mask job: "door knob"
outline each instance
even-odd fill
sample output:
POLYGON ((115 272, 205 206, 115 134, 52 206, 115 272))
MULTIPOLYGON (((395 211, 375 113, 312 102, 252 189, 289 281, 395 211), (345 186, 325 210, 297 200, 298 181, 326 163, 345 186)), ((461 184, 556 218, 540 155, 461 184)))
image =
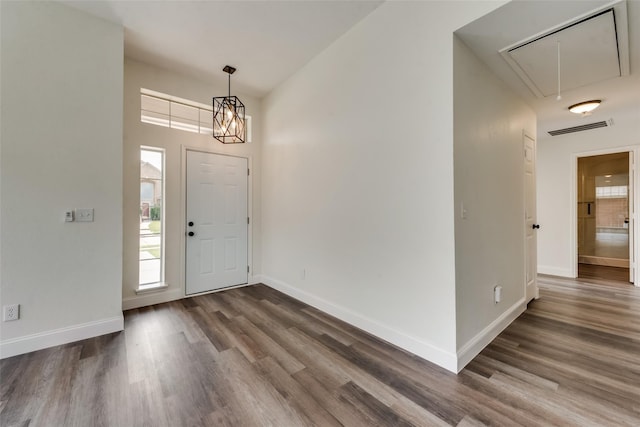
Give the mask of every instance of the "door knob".
POLYGON ((194 227, 194 222, 193 221, 189 221, 188 224, 188 226, 192 227, 193 225, 194 227))
POLYGON ((532 229, 539 229, 540 227, 540 225, 538 224, 533 224, 532 227, 532 229))
POLYGON ((189 232, 188 233, 188 234, 190 237, 195 235, 196 234, 192 231, 191 231, 189 232))

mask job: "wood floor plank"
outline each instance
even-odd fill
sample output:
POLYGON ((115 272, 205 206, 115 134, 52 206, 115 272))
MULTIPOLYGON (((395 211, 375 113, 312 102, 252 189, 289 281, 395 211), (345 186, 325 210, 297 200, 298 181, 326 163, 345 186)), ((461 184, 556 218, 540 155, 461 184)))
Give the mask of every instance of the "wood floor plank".
POLYGON ((230 341, 230 346, 236 348, 241 351, 246 358, 252 363, 265 357, 265 353, 261 347, 248 335, 240 327, 236 322, 229 319, 221 312, 216 312, 211 314, 217 318, 218 322, 225 335, 230 341))
POLYGON ((332 415, 311 395, 291 376, 272 358, 266 357, 257 362, 255 365, 259 373, 263 376, 268 379, 271 385, 299 412, 303 414, 310 420, 312 424, 320 426, 341 426, 341 423, 332 415))
POLYGON ((421 370, 409 370, 388 365, 385 358, 377 357, 373 351, 368 353, 359 351, 354 348, 341 348, 334 342, 334 350, 342 356, 363 367, 369 373, 401 394, 415 396, 412 400, 444 419, 454 424, 458 423, 463 417, 465 413, 471 412, 482 420, 505 423, 509 420, 517 420, 522 419, 524 425, 528 425, 526 418, 514 408, 509 408, 500 401, 483 399, 482 395, 475 390, 461 387, 457 378, 443 372, 424 376, 421 370), (424 378, 424 383, 428 382, 430 386, 427 390, 419 380, 420 376, 424 378), (418 396, 429 396, 430 399, 421 398, 418 396))
POLYGON ((457 376, 301 302, 263 285, 250 286, 127 311, 124 331, 19 356, 0 361, 0 426, 151 426, 155 427, 194 426, 439 426, 640 426, 640 289, 619 282, 539 276, 540 298, 530 303, 526 312, 510 325, 457 376))
MULTIPOLYGON (((470 370, 465 369, 459 375, 462 384, 479 392, 492 397, 510 407, 518 409, 518 418, 514 418, 513 423, 517 425, 546 426, 564 426, 566 423, 566 416, 559 417, 542 402, 531 399, 526 391, 528 387, 514 392, 506 389, 490 378, 477 374, 470 370)), ((476 421, 480 422, 474 414, 471 418, 476 421)), ((471 415, 465 415, 462 422, 471 415)))
POLYGON ((257 344, 265 354, 272 357, 291 375, 305 368, 305 366, 301 363, 268 335, 257 327, 243 316, 240 316, 234 319, 239 328, 257 344))
POLYGON ((198 326, 195 320, 179 301, 173 301, 168 304, 171 309, 172 319, 177 325, 177 330, 184 333, 187 340, 191 343, 196 343, 205 339, 206 339, 206 336, 198 326))
MULTIPOLYGON (((343 345, 329 336, 324 335, 317 341, 297 329, 293 328, 289 331, 293 334, 297 341, 304 343, 305 347, 312 350, 316 357, 320 356, 325 361, 324 366, 330 366, 325 362, 330 361, 331 369, 338 373, 346 381, 338 387, 344 386, 348 382, 356 383, 360 387, 388 406, 390 406, 398 402, 400 394, 391 387, 385 384, 364 370, 359 365, 346 360, 341 357, 337 357, 333 349, 323 345, 327 339, 339 345, 343 345)), ((313 366, 309 364, 311 368, 313 371, 313 366)))
POLYGON ((293 375, 297 382, 303 386, 306 391, 310 394, 334 417, 345 426, 362 426, 371 425, 372 421, 376 421, 370 419, 349 402, 339 397, 338 389, 330 390, 323 384, 307 369, 303 369, 293 375))
POLYGON ((215 312, 206 312, 200 307, 195 307, 190 309, 194 318, 199 326, 204 332, 211 343, 215 346, 217 350, 221 352, 233 347, 233 342, 226 329, 219 319, 215 312))
POLYGON ((269 301, 263 300, 262 303, 265 311, 271 317, 278 318, 284 324, 288 325, 289 328, 294 327, 302 331, 308 335, 316 336, 329 335, 344 344, 349 345, 355 341, 353 338, 337 329, 323 322, 317 321, 302 310, 296 312, 288 310, 286 307, 280 306, 269 301))
POLYGON ((222 370, 227 378, 237 402, 242 412, 248 420, 247 424, 259 426, 270 425, 276 426, 295 425, 303 426, 312 424, 308 418, 289 404, 285 398, 256 370, 252 368, 250 364, 239 351, 234 348, 220 354, 222 370))
MULTIPOLYGON (((504 373, 527 383, 532 386, 541 389, 551 391, 557 391, 559 387, 558 383, 549 379, 544 378, 518 368, 487 357, 481 354, 476 357, 471 365, 480 365, 485 366, 484 372, 491 372, 492 375, 484 377, 489 378, 496 373, 504 373)), ((477 372, 470 365, 466 371, 477 372)))
POLYGON ((229 318, 235 317, 241 314, 241 313, 235 310, 233 306, 229 304, 223 299, 221 293, 220 295, 214 294, 209 294, 207 295, 202 295, 194 297, 193 296, 193 300, 204 310, 208 312, 214 312, 218 311, 224 314, 229 318))
MULTIPOLYGON (((596 402, 589 402, 588 406, 574 394, 563 399, 561 403, 556 399, 559 394, 551 394, 546 390, 541 390, 537 388, 527 387, 521 380, 497 372, 490 380, 502 389, 512 393, 520 393, 523 398, 535 400, 538 407, 544 407, 544 409, 553 414, 553 418, 558 420, 558 425, 569 425, 584 426, 595 421, 599 424, 604 425, 622 425, 626 417, 615 410, 612 410, 605 405, 601 405, 596 402), (589 410, 593 412, 588 416, 583 416, 585 410, 589 410), (597 404, 597 408, 593 406, 597 404)), ((546 420, 552 417, 547 415, 546 420)))
POLYGON ((409 422, 396 413, 392 408, 384 404, 379 400, 353 382, 349 382, 341 387, 340 390, 345 399, 349 400, 353 405, 369 416, 372 420, 380 422, 383 425, 389 426, 408 427, 412 425, 409 422))
POLYGON ((627 285, 629 284, 629 268, 606 266, 596 265, 592 264, 578 263, 578 277, 582 279, 596 279, 620 282, 627 285))

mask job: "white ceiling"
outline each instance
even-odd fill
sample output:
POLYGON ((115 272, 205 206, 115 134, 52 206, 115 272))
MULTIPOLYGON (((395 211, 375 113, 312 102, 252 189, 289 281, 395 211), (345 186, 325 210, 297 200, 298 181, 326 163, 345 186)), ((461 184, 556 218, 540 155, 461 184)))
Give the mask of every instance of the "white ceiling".
MULTIPOLYGON (((554 92, 549 96, 538 98, 529 88, 501 55, 498 51, 518 43, 609 4, 618 3, 604 0, 575 0, 544 1, 518 0, 509 3, 455 32, 471 50, 501 79, 514 89, 538 114, 538 129, 544 132, 554 129, 576 126, 597 121, 612 119, 621 114, 640 114, 640 0, 630 0, 626 2, 628 22, 616 22, 616 25, 628 25, 630 75, 611 78, 584 86, 562 91, 562 99, 558 102, 554 92), (603 101, 600 107, 593 112, 591 116, 581 117, 568 112, 567 107, 573 104, 591 99, 599 99, 603 101)), ((552 77, 557 71, 557 55, 544 55, 530 57, 526 60, 536 62, 536 67, 552 77)), ((582 53, 592 63, 596 59, 589 40, 585 37, 582 53)), ((563 75, 565 82, 571 78, 563 75)))
POLYGON ((256 1, 234 0, 185 1, 61 0, 65 4, 122 25, 125 29, 125 55, 138 60, 189 75, 204 81, 228 79, 221 69, 228 64, 238 68, 232 79, 232 87, 239 91, 259 97, 263 96, 294 73, 382 3, 382 0, 336 1, 318 0, 288 1, 266 0, 256 1))
POLYGON ((503 57, 537 97, 557 96, 560 91, 568 91, 622 75, 619 58, 621 53, 628 53, 627 43, 619 48, 617 39, 614 10, 608 11, 549 34, 519 43, 516 47, 505 48, 501 53, 503 57))
MULTIPOLYGON (((240 0, 210 1, 58 0, 68 5, 119 24, 125 28, 125 56, 192 76, 200 80, 227 82, 222 69, 227 63, 239 69, 232 77, 232 86, 238 92, 261 97, 280 84, 381 4, 384 0, 240 0)), ((554 96, 537 98, 501 56, 498 51, 541 33, 609 3, 605 0, 515 0, 455 32, 495 74, 513 88, 538 114, 539 127, 542 131, 585 124, 585 120, 596 121, 614 119, 620 111, 639 110, 640 76, 640 0, 628 0, 627 7, 631 74, 563 92, 561 101, 556 101, 554 96), (602 99, 603 103, 588 119, 567 113, 567 106, 589 99, 602 99)), ((556 59, 539 61, 556 70, 556 59)))

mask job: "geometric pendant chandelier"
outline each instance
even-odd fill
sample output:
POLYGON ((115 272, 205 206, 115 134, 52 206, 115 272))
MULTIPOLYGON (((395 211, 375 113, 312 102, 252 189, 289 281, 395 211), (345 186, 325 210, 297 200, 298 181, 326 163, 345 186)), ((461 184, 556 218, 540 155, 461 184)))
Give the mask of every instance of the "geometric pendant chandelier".
POLYGON ((244 143, 246 139, 246 124, 245 105, 235 96, 231 96, 230 87, 230 77, 237 69, 228 65, 223 68, 224 72, 228 73, 228 96, 213 98, 213 137, 225 144, 238 143, 244 143))

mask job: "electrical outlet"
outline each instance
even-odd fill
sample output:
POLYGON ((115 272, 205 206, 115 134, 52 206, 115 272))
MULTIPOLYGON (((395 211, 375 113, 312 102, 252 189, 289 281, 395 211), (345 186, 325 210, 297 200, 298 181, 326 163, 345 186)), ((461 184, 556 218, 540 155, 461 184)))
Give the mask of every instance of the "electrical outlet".
POLYGON ((93 222, 94 220, 94 209, 90 208, 88 209, 76 209, 76 214, 75 221, 80 222, 93 222))
POLYGON ((14 304, 10 305, 5 305, 3 308, 3 321, 9 321, 18 320, 19 318, 19 309, 20 305, 18 304, 14 304))

